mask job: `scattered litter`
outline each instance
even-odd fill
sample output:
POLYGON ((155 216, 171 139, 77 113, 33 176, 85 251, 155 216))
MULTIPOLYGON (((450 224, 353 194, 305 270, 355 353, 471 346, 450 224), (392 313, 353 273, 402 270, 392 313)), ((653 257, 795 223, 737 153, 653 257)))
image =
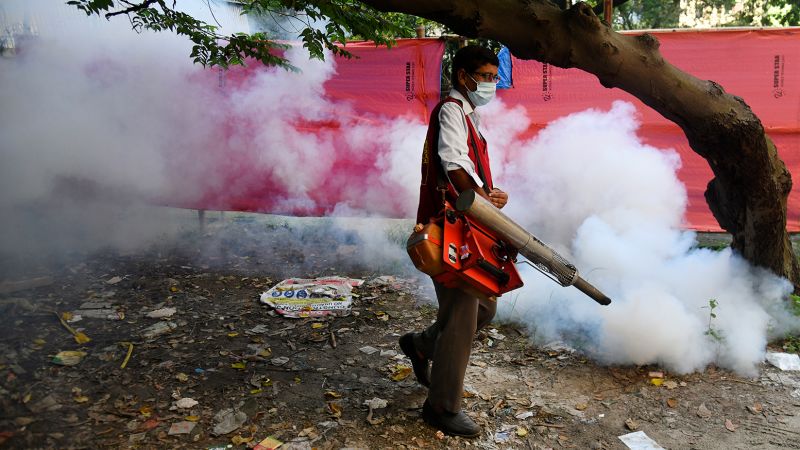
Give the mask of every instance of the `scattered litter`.
POLYGON ((341 398, 342 396, 343 395, 335 391, 333 391, 329 390, 324 393, 324 397, 329 400, 341 398))
POLYGON ((335 276, 312 279, 291 278, 280 282, 267 291, 261 294, 260 301, 274 308, 277 313, 286 317, 294 318, 319 317, 331 315, 340 316, 346 316, 350 314, 352 303, 352 288, 363 284, 363 280, 335 276))
POLYGON ((60 315, 56 314, 56 315, 64 328, 72 334, 75 341, 80 345, 86 344, 92 340, 85 334, 76 330, 69 326, 64 318, 64 314, 60 315))
POLYGON ((240 435, 236 435, 231 438, 231 443, 235 446, 237 446, 251 442, 254 438, 253 436, 245 438, 240 435))
POLYGON ((710 418, 712 416, 712 412, 708 409, 704 403, 701 403, 697 411, 697 416, 701 418, 706 419, 710 418))
POLYGON ((110 285, 113 285, 118 283, 122 281, 123 278, 119 276, 115 276, 106 281, 106 283, 110 285))
POLYGON ((177 312, 176 308, 169 307, 165 308, 158 309, 150 312, 145 315, 150 318, 157 318, 157 319, 170 317, 177 312))
POLYGON ((516 431, 517 436, 522 437, 524 437, 528 435, 528 431, 526 428, 522 427, 518 427, 516 431))
POLYGON ((374 399, 364 401, 364 405, 365 405, 372 409, 379 409, 386 408, 388 405, 388 401, 377 397, 373 398, 374 399))
POLYGON ((174 423, 169 427, 168 435, 176 435, 189 434, 194 429, 197 424, 195 422, 187 421, 183 421, 174 423))
POLYGON ((181 382, 185 382, 189 380, 189 376, 187 374, 180 372, 175 375, 176 380, 180 381, 181 382))
POLYGON ((146 339, 150 339, 170 332, 177 328, 177 324, 170 322, 160 321, 148 327, 142 331, 142 337, 146 339))
POLYGON ((389 286, 396 284, 396 277, 389 275, 385 275, 383 276, 379 276, 375 278, 368 281, 367 285, 372 287, 389 286))
POLYGON ((34 403, 28 405, 28 409, 32 412, 37 414, 48 411, 54 411, 59 409, 62 407, 53 395, 49 393, 49 395, 34 403))
POLYGON ((760 414, 763 412, 763 408, 762 404, 757 402, 752 406, 747 406, 747 409, 753 414, 760 414))
POLYGON ((664 381, 663 386, 670 390, 674 389, 678 387, 678 383, 674 381, 670 380, 666 381, 664 381))
POLYGON ((437 440, 442 440, 445 438, 445 434, 440 430, 437 430, 435 436, 437 440))
POLYGON ((531 411, 526 411, 515 415, 515 417, 516 419, 523 420, 534 416, 535 414, 531 411))
POLYGON ((738 426, 733 423, 730 419, 726 419, 725 423, 725 427, 727 430, 731 432, 735 432, 738 427, 738 426))
POLYGON ((640 427, 639 426, 638 422, 631 418, 628 418, 625 422, 625 427, 632 431, 636 430, 640 427))
POLYGON ((271 363, 276 366, 280 366, 284 365, 289 362, 289 358, 284 356, 272 358, 271 363))
POLYGON ((380 352, 380 356, 383 357, 393 357, 399 354, 394 350, 381 350, 380 352))
POLYGON ((123 345, 127 345, 127 350, 126 355, 123 361, 120 366, 121 369, 125 369, 132 355, 133 350, 134 346, 133 343, 129 342, 124 342, 120 344, 123 345))
POLYGON ((275 450, 279 448, 283 443, 271 436, 269 436, 257 444, 252 450, 275 450))
POLYGON ((228 408, 219 411, 214 417, 215 425, 211 433, 212 435, 216 436, 228 434, 240 428, 247 420, 247 415, 243 412, 234 408, 228 408))
POLYGON ((649 378, 664 378, 664 373, 661 371, 650 371, 648 375, 649 378))
POLYGON ((359 348, 359 351, 368 355, 371 355, 379 351, 377 348, 370 346, 366 346, 359 348))
POLYGON ((56 354, 52 360, 52 362, 58 365, 68 366, 72 366, 76 365, 81 362, 87 353, 80 351, 62 351, 56 354))
POLYGON ((333 416, 338 418, 341 417, 343 411, 342 408, 339 403, 335 402, 328 402, 327 404, 329 411, 333 416))
POLYGON ((676 408, 678 404, 678 400, 674 398, 668 398, 666 401, 668 407, 672 408, 676 408))
POLYGON ((636 432, 630 433, 617 437, 631 450, 664 450, 664 448, 660 446, 642 431, 638 431, 636 432))
POLYGON ((251 329, 246 331, 246 333, 251 334, 262 334, 266 333, 270 330, 269 326, 268 326, 264 324, 259 324, 251 329))
POLYGON ((73 396, 73 400, 77 403, 85 403, 89 401, 89 400, 88 396, 82 395, 82 389, 78 387, 74 387, 72 390, 73 396))
POLYGON ((495 340, 500 341, 505 340, 506 336, 500 333, 496 329, 492 328, 487 333, 489 337, 495 340))
POLYGON ((390 377, 393 381, 402 381, 406 379, 413 371, 412 367, 401 364, 394 365, 393 371, 390 377))
POLYGON ((175 404, 178 408, 186 409, 191 408, 199 404, 199 402, 191 398, 182 398, 178 400, 177 400, 175 404))
POLYGON ((79 316, 83 318, 93 319, 97 319, 120 320, 124 318, 124 314, 118 311, 116 307, 111 302, 105 301, 88 301, 81 304, 79 309, 72 312, 73 316, 79 316))
POLYGON ((766 356, 766 360, 774 366, 783 371, 793 371, 800 370, 800 358, 799 354, 787 353, 767 352, 766 356))
POLYGON ((147 434, 146 432, 142 432, 140 433, 136 433, 129 435, 128 442, 132 444, 143 442, 146 438, 147 434))
POLYGON ((497 443, 503 443, 509 441, 511 438, 511 431, 513 430, 504 430, 500 431, 497 431, 494 436, 494 442, 497 443))
POLYGON ((373 418, 374 410, 385 408, 388 406, 388 402, 386 400, 376 397, 370 400, 366 400, 364 403, 369 409, 366 421, 372 425, 378 425, 382 423, 386 418, 375 419, 373 418))
MULTIPOLYGON (((561 341, 553 341, 543 346, 544 349, 554 352, 561 353, 574 353, 576 350, 572 347, 561 341)), ((553 356, 555 355, 550 355, 553 356)))
POLYGON ((153 419, 149 419, 142 424, 141 427, 142 430, 150 430, 157 427, 160 423, 159 419, 154 418, 153 419))

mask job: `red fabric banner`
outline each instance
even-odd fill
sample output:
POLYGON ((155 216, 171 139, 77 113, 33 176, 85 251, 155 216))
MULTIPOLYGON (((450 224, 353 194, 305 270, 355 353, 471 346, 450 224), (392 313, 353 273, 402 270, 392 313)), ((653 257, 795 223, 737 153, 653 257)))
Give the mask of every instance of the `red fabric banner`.
MULTIPOLYGON (((423 127, 440 96, 440 78, 444 41, 433 39, 407 39, 388 50, 368 42, 347 44, 354 59, 336 57, 334 65, 310 67, 308 74, 333 70, 320 81, 281 82, 275 74, 283 71, 254 64, 225 72, 205 71, 195 81, 220 88, 212 96, 223 130, 207 148, 190 150, 174 162, 181 181, 197 187, 200 196, 175 196, 164 203, 195 208, 264 212, 297 215, 326 215, 334 212, 383 215, 389 217, 412 217, 416 207, 416 177, 424 132, 412 127, 423 127), (193 171, 186 169, 186 161, 200 154, 215 153, 216 159, 193 171), (394 198, 390 193, 410 191, 413 198, 394 198), (249 104, 264 96, 269 107, 249 104), (264 76, 274 77, 263 86, 264 76), (395 145, 405 139, 402 149, 395 145), (409 142, 418 135, 420 142, 409 142), (284 94, 270 94, 270 89, 284 94)), ((700 78, 717 81, 728 92, 743 98, 760 118, 792 174, 800 175, 800 28, 764 30, 665 31, 652 33, 659 39, 664 57, 677 67, 700 78)), ((690 149, 682 130, 622 90, 603 88, 594 76, 576 69, 562 69, 532 61, 513 59, 513 87, 497 93, 508 106, 523 106, 531 119, 530 136, 554 119, 589 108, 608 109, 616 99, 635 104, 641 124, 638 134, 647 145, 677 150, 683 162, 678 177, 686 185, 689 200, 685 226, 701 231, 721 231, 705 202, 704 191, 712 175, 707 163, 690 149)), ((796 182, 789 199, 788 230, 800 232, 800 183, 796 182)))
MULTIPOLYGON (((764 30, 665 31, 651 33, 659 39, 663 56, 675 66, 699 78, 716 81, 728 92, 743 98, 761 120, 767 132, 778 148, 779 154, 796 179, 789 200, 788 228, 792 232, 800 231, 800 162, 800 50, 800 28, 764 30)), ((618 89, 604 89, 594 76, 576 69, 562 69, 537 62, 512 59, 513 88, 500 91, 499 95, 507 104, 524 106, 532 120, 531 133, 535 133, 553 119, 589 108, 608 109, 614 100, 624 100, 636 105, 642 125, 638 133, 647 144, 660 148, 673 148, 681 155, 682 165, 678 175, 687 187, 689 202, 686 218, 687 227, 704 231, 721 231, 704 198, 704 191, 713 174, 705 161, 691 150, 684 134, 678 127, 632 96, 618 89)))
MULTIPOLYGON (((201 209, 263 212, 304 216, 319 216, 339 212, 343 214, 373 214, 391 217, 411 217, 416 207, 406 198, 394 198, 386 194, 402 190, 400 177, 389 174, 399 151, 391 146, 405 137, 404 128, 424 126, 439 99, 444 40, 431 39, 399 40, 390 50, 368 42, 353 42, 346 45, 353 58, 327 56, 327 62, 309 61, 306 54, 300 54, 295 61, 304 70, 297 74, 255 63, 225 71, 204 71, 194 80, 216 91, 210 95, 221 124, 214 122, 207 123, 216 139, 205 147, 186 150, 172 163, 182 185, 177 190, 186 191, 187 185, 197 191, 184 202, 175 202, 174 197, 163 203, 201 209), (196 158, 206 158, 210 152, 213 160, 191 165, 196 158)), ((404 156, 414 159, 412 174, 418 174, 423 141, 413 143, 414 152, 404 156)))

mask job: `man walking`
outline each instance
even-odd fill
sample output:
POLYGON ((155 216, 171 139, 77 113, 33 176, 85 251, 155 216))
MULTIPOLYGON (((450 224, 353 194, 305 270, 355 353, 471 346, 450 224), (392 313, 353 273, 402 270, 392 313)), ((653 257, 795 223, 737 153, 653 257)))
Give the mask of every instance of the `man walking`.
MULTIPOLYGON (((480 117, 475 108, 487 104, 495 95, 499 62, 497 56, 489 49, 474 45, 461 48, 454 56, 451 79, 453 87, 448 96, 434 108, 431 116, 422 159, 422 178, 417 223, 425 224, 442 213, 444 196, 453 204, 459 193, 471 189, 501 209, 507 203, 508 195, 493 186, 486 142, 480 132, 480 117)), ((436 322, 421 333, 407 333, 400 338, 400 348, 411 360, 415 375, 421 384, 429 387, 428 396, 423 406, 423 420, 450 435, 474 437, 480 434, 480 428, 461 408, 464 378, 475 333, 491 322, 496 310, 496 300, 470 290, 446 287, 433 281, 439 306, 436 322)))

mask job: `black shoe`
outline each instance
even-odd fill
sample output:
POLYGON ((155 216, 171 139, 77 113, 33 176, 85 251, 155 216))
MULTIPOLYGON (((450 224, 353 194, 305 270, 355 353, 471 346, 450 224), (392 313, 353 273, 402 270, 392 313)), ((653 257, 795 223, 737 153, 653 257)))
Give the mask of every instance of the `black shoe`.
POLYGON ((413 333, 408 333, 399 338, 399 344, 402 351, 411 361, 413 370, 418 382, 423 386, 428 387, 430 383, 429 378, 429 359, 419 356, 413 341, 413 333))
POLYGON ((423 420, 428 424, 440 430, 448 435, 466 437, 470 438, 479 436, 481 432, 481 428, 465 413, 462 410, 457 413, 443 412, 438 415, 427 401, 423 404, 422 414, 423 420))

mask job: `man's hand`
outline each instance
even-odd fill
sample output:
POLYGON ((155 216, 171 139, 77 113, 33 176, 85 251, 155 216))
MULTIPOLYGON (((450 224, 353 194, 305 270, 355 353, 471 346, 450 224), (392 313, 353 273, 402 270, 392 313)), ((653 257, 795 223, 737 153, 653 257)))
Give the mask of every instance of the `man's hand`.
POLYGON ((489 194, 489 199, 495 207, 499 209, 503 208, 507 204, 508 200, 508 194, 501 190, 496 188, 494 188, 489 194))

